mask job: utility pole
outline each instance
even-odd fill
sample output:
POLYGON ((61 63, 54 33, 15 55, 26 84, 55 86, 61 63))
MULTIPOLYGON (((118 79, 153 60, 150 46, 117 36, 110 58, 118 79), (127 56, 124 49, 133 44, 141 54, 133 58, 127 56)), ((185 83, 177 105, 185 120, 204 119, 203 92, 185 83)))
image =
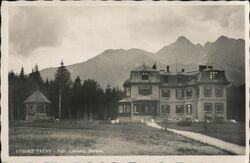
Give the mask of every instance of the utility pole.
POLYGON ((177 67, 177 57, 175 55, 176 67, 176 74, 178 70, 177 67))

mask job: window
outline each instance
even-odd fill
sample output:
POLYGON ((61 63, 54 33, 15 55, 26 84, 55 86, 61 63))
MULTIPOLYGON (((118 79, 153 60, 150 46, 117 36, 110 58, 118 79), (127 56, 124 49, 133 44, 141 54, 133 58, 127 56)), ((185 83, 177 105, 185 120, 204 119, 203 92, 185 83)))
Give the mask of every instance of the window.
POLYGON ((31 116, 35 115, 35 111, 32 105, 30 104, 28 104, 28 115, 32 115, 31 116))
POLYGON ((223 103, 215 103, 215 112, 218 113, 223 113, 224 110, 223 103))
POLYGON ((217 72, 212 71, 210 72, 209 73, 209 79, 216 79, 217 77, 217 72))
POLYGON ((183 114, 184 112, 184 105, 176 105, 176 113, 179 114, 183 114))
POLYGON ((192 89, 191 88, 187 88, 186 91, 186 96, 187 98, 191 98, 192 96, 192 89))
POLYGON ((131 111, 130 107, 127 107, 125 104, 125 110, 124 108, 125 112, 124 110, 125 113, 130 113, 131 111))
POLYGON ((123 113, 123 106, 119 106, 119 113, 123 113))
POLYGON ((216 97, 222 97, 223 95, 223 86, 215 86, 215 93, 216 97))
POLYGON ((139 112, 139 105, 138 104, 134 104, 133 109, 135 114, 138 114, 139 112))
POLYGON ((212 95, 212 86, 204 86, 204 96, 207 97, 211 97, 212 95))
POLYGON ((196 94, 198 98, 200 95, 200 90, 198 86, 196 89, 196 94))
POLYGON ((162 97, 165 98, 170 98, 170 90, 168 89, 162 89, 162 97))
POLYGON ((142 72, 142 80, 148 80, 149 76, 148 72, 142 72))
POLYGON ((128 88, 126 90, 126 95, 129 96, 131 95, 131 90, 132 89, 128 88))
POLYGON ((119 113, 130 113, 131 111, 130 107, 129 107, 126 105, 123 105, 119 106, 119 113))
POLYGON ((44 105, 42 104, 37 104, 37 113, 45 113, 44 110, 44 105))
POLYGON ((182 82, 182 77, 183 76, 179 75, 177 77, 177 82, 180 83, 182 82))
POLYGON ((50 105, 46 105, 45 111, 46 109, 46 115, 50 115, 51 114, 50 111, 50 105))
POLYGON ((213 112, 212 103, 204 103, 204 112, 207 113, 212 113, 213 112))
POLYGON ((182 89, 177 89, 176 92, 176 98, 180 99, 183 98, 184 94, 184 90, 182 89))
POLYGON ((186 107, 186 113, 187 115, 191 115, 192 113, 192 105, 191 104, 187 104, 186 107))
POLYGON ((162 114, 165 114, 170 113, 170 105, 162 105, 162 111, 161 109, 162 114))
POLYGON ((143 95, 148 95, 152 94, 152 87, 150 86, 139 86, 138 93, 138 94, 143 95))
POLYGON ((168 75, 164 76, 163 80, 164 78, 164 83, 168 83, 168 76, 166 76, 168 75))

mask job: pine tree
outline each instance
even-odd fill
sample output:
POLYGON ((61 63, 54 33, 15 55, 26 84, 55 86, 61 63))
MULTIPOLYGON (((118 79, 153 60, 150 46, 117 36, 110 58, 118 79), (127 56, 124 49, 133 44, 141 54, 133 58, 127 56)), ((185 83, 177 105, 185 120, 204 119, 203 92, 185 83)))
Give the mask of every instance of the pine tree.
POLYGON ((81 116, 81 112, 80 108, 82 107, 81 86, 81 81, 78 75, 76 79, 75 79, 71 93, 70 102, 71 110, 70 110, 74 118, 79 118, 81 116))
POLYGON ((70 80, 70 73, 66 68, 63 63, 63 62, 62 60, 61 65, 57 70, 55 76, 55 82, 58 88, 59 92, 59 105, 58 103, 59 111, 59 119, 63 118, 62 117, 62 107, 61 109, 62 103, 62 95, 64 90, 69 86, 71 81, 70 80))
POLYGON ((79 76, 78 75, 74 82, 73 87, 73 89, 78 90, 81 88, 81 80, 79 76))
POLYGON ((36 63, 34 70, 33 75, 34 73, 34 79, 36 83, 40 86, 41 86, 42 81, 43 83, 42 78, 39 71, 38 65, 36 63))
POLYGON ((22 67, 20 72, 19 77, 21 80, 25 80, 25 75, 24 68, 22 67))

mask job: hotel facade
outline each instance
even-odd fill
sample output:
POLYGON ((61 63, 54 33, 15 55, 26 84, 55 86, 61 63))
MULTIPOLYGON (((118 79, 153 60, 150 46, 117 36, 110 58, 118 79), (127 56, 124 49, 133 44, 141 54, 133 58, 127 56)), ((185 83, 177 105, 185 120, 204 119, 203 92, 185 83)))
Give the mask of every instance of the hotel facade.
POLYGON ((205 118, 211 121, 216 120, 220 120, 224 121, 227 120, 227 109, 226 88, 229 84, 224 71, 215 69, 212 66, 200 65, 199 70, 191 72, 185 72, 183 68, 181 72, 171 72, 168 65, 166 70, 157 70, 156 63, 152 68, 148 66, 143 65, 131 71, 129 79, 124 82, 123 86, 126 93, 126 97, 119 101, 118 112, 118 117, 120 121, 130 121, 153 120, 159 121, 167 117, 167 119, 171 121, 188 120, 193 120, 204 121, 205 118))

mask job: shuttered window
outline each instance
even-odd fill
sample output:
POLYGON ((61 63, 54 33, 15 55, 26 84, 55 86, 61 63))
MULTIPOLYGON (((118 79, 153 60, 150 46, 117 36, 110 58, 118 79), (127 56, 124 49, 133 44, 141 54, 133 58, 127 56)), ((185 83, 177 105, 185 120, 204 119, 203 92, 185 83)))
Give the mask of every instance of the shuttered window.
POLYGON ((187 88, 186 91, 186 98, 191 98, 192 96, 192 89, 191 88, 187 88))
POLYGON ((223 113, 224 109, 224 107, 223 103, 215 103, 215 112, 218 113, 223 113))
POLYGON ((182 89, 177 89, 176 92, 176 98, 181 99, 184 97, 184 90, 182 89))
POLYGON ((184 105, 176 105, 176 113, 179 114, 183 114, 184 112, 184 105))
POLYGON ((170 105, 162 105, 161 111, 163 115, 164 114, 170 113, 170 105))
POLYGON ((223 95, 223 86, 215 86, 215 93, 216 97, 222 97, 223 95))
POLYGON ((204 103, 204 112, 207 113, 212 113, 213 112, 212 103, 204 103))
POLYGON ((191 115, 192 113, 192 105, 191 104, 187 104, 186 107, 186 113, 187 115, 191 115))
POLYGON ((152 87, 150 86, 139 86, 138 93, 140 95, 148 95, 152 94, 152 87))
POLYGON ((162 89, 161 94, 162 92, 162 98, 170 98, 170 90, 168 89, 162 89))
POLYGON ((212 86, 208 85, 206 86, 204 86, 204 96, 207 97, 211 97, 212 95, 212 86))

